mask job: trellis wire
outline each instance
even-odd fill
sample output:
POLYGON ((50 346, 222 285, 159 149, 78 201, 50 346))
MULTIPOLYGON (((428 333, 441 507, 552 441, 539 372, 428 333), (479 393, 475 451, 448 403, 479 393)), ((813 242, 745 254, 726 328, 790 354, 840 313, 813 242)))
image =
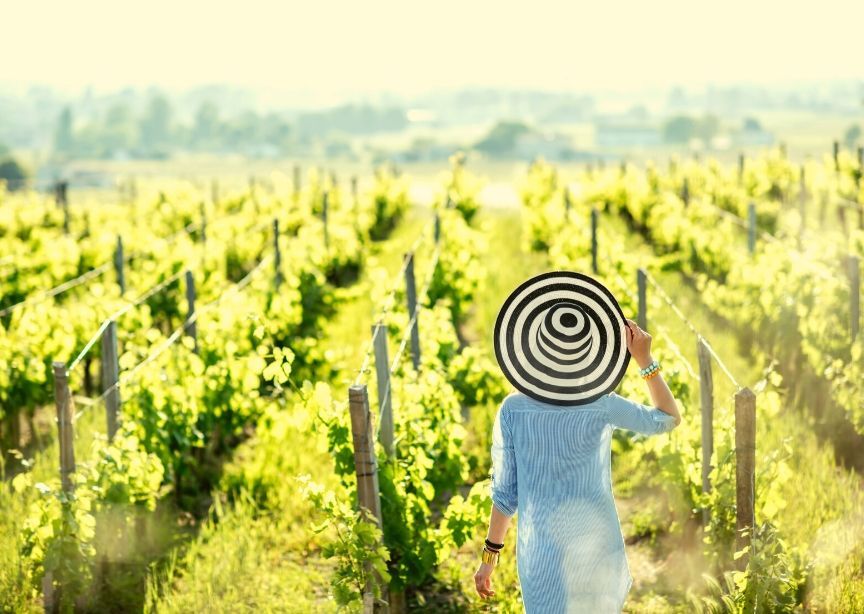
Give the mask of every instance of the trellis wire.
MULTIPOLYGON (((406 270, 408 264, 407 259, 403 259, 402 265, 394 277, 389 289, 382 301, 383 306, 377 313, 373 313, 373 321, 383 320, 383 317, 388 314, 395 304, 395 296, 406 270)), ((353 385, 361 384, 361 379, 370 369, 371 356, 374 350, 374 345, 378 332, 377 327, 375 332, 370 339, 366 348, 361 366, 356 375, 353 385)), ((411 247, 410 252, 415 252, 422 244, 427 232, 434 223, 434 219, 423 227, 411 247)))
MULTIPOLYGON (((404 351, 410 338, 412 329, 416 322, 422 306, 422 303, 427 294, 439 260, 440 254, 440 245, 437 245, 429 268, 429 272, 424 286, 418 296, 416 306, 403 335, 398 349, 389 367, 389 373, 392 375, 398 367, 404 354, 404 351)), ((390 397, 392 379, 388 377, 388 382, 381 399, 384 401, 390 397)), ((379 418, 376 428, 376 441, 380 432, 381 422, 379 418)))
POLYGON ((138 306, 177 280, 185 273, 185 269, 182 269, 173 275, 152 287, 143 294, 133 301, 128 301, 127 305, 113 313, 105 319, 95 333, 76 357, 67 368, 67 373, 71 372, 80 362, 99 339, 111 320, 115 320, 134 308, 138 306))
POLYGON ((230 293, 242 290, 251 282, 253 276, 272 260, 272 255, 267 255, 241 280, 231 285, 215 298, 199 307, 192 315, 185 319, 181 325, 142 361, 122 374, 116 383, 109 387, 96 399, 103 400, 111 392, 130 382, 135 374, 148 364, 157 358, 167 349, 182 337, 188 325, 196 321, 201 313, 219 302, 230 293))

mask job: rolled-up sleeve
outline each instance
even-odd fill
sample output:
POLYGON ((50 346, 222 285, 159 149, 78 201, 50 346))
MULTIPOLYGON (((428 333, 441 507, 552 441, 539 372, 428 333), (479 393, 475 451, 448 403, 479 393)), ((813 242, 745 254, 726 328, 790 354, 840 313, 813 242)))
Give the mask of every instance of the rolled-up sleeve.
POLYGON ((611 392, 606 397, 607 417, 608 421, 612 426, 633 431, 645 435, 657 434, 670 431, 676 426, 675 417, 668 414, 656 407, 649 406, 611 392))
POLYGON ((494 505, 505 515, 509 517, 513 516, 517 509, 518 498, 517 491, 517 468, 511 428, 510 415, 506 399, 498 409, 494 422, 491 450, 491 497, 494 505))

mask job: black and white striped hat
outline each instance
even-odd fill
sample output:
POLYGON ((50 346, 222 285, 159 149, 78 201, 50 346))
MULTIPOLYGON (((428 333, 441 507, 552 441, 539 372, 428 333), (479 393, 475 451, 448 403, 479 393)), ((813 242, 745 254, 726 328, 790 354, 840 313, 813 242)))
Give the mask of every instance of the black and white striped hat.
POLYGON ((551 271, 532 277, 517 287, 505 301, 497 317, 494 333, 494 346, 497 360, 505 376, 520 392, 545 403, 564 406, 587 404, 616 388, 629 364, 630 354, 626 345, 626 319, 613 294, 600 282, 584 274, 571 271, 551 271))

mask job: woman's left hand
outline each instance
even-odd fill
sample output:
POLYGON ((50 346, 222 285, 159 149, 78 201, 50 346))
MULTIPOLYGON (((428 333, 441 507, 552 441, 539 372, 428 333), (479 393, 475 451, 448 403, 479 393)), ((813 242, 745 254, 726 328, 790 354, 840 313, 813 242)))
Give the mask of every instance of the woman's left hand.
POLYGON ((479 568, 474 577, 476 589, 479 595, 483 598, 494 596, 495 592, 492 588, 491 581, 491 576, 494 566, 486 563, 481 563, 479 568))

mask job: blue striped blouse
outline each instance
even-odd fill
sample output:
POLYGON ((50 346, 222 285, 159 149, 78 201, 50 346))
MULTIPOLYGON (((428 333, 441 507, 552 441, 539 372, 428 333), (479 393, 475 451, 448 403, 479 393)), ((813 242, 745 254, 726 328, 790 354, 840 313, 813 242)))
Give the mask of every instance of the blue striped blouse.
POLYGON ((675 428, 675 418, 657 408, 639 403, 611 392, 584 406, 562 407, 544 403, 515 391, 506 397, 496 413, 491 449, 491 497, 494 504, 504 515, 513 516, 518 509, 516 555, 524 608, 527 614, 590 613, 620 612, 633 581, 624 550, 624 541, 612 492, 611 471, 611 437, 614 427, 649 435, 666 432, 675 428))

